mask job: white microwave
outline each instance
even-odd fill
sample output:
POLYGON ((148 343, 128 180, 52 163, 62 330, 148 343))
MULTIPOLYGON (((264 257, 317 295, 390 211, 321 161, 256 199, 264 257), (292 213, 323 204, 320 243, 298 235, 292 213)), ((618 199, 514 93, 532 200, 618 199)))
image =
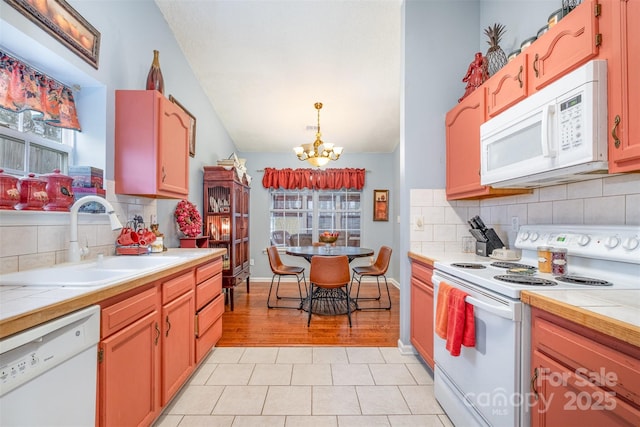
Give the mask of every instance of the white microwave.
POLYGON ((601 177, 608 172, 607 151, 607 64, 605 60, 593 60, 571 72, 481 125, 481 184, 499 188, 533 188, 601 177))

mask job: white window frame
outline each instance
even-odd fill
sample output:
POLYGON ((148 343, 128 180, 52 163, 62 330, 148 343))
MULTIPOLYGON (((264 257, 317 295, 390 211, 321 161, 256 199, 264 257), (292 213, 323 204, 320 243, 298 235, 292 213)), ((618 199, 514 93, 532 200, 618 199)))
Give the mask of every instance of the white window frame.
POLYGON ((29 169, 30 161, 30 153, 32 146, 37 146, 45 149, 66 155, 66 163, 61 166, 61 173, 68 173, 68 169, 69 165, 73 164, 73 157, 75 142, 75 131, 67 129, 61 129, 61 140, 58 142, 43 137, 35 133, 23 131, 23 119, 24 115, 17 112, 18 116, 18 129, 13 129, 1 123, 0 124, 0 135, 4 137, 24 143, 24 162, 22 170, 7 167, 3 167, 5 173, 20 176, 26 175, 30 173, 50 173, 54 171, 33 171, 29 169))
POLYGON ((337 243, 346 246, 360 246, 363 225, 362 210, 362 190, 297 190, 269 189, 269 243, 279 247, 287 247, 287 243, 283 241, 272 241, 271 236, 274 231, 287 231, 295 239, 296 235, 303 234, 309 235, 303 242, 299 239, 293 241, 292 245, 309 245, 313 242, 317 242, 319 233, 326 231, 339 232, 342 238, 337 243), (320 217, 330 217, 331 224, 322 224, 320 220, 320 217), (311 216, 311 227, 307 226, 309 221, 303 217, 311 216), (356 221, 360 227, 354 227, 350 224, 356 221), (326 196, 330 196, 328 200, 323 200, 326 196), (347 218, 355 217, 354 221, 347 218))

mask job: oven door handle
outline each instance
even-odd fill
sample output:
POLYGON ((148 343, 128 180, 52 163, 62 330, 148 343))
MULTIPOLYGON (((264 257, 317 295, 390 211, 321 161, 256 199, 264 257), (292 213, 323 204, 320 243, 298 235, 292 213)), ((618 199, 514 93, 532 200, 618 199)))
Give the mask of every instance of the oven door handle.
POLYGON ((492 305, 477 299, 470 296, 465 297, 466 302, 472 305, 507 319, 514 320, 514 311, 507 307, 507 308, 499 306, 492 305))

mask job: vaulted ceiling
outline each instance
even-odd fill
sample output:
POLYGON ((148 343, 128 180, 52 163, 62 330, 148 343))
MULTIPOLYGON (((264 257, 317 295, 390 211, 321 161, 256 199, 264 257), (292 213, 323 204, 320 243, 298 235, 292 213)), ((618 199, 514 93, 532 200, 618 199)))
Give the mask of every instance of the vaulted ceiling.
POLYGON ((320 101, 324 106, 319 114, 323 141, 345 147, 345 152, 387 153, 393 151, 399 141, 400 129, 401 55, 401 0, 155 0, 168 23, 201 85, 238 149, 243 152, 290 152, 293 146, 314 141, 317 118, 314 103, 320 101))

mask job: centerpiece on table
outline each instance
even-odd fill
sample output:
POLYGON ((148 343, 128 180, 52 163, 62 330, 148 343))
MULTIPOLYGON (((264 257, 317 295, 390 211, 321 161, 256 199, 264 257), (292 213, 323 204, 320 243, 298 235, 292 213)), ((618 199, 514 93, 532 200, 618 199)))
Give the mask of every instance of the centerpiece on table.
POLYGON ((335 246, 335 242, 336 242, 339 236, 339 232, 333 232, 325 231, 319 235, 319 241, 325 244, 325 248, 326 248, 328 252, 331 246, 335 246))

